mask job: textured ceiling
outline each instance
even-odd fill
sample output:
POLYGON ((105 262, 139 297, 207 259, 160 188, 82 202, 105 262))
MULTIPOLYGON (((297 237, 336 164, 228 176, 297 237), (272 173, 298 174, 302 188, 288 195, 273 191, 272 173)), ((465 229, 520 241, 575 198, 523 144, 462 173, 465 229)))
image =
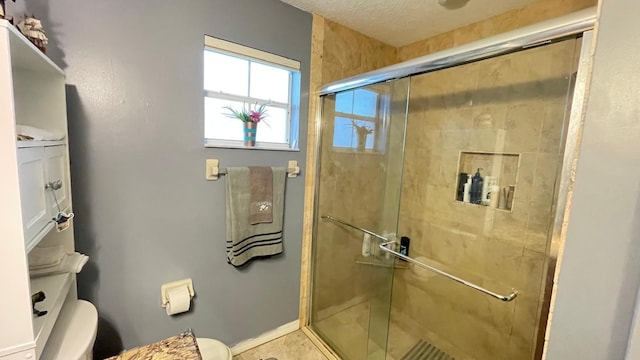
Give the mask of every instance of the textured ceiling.
POLYGON ((317 14, 393 46, 399 47, 460 27, 467 25, 516 8, 522 7, 535 0, 470 0, 464 7, 454 10, 448 10, 438 4, 438 0, 281 0, 284 2, 304 10, 317 14))

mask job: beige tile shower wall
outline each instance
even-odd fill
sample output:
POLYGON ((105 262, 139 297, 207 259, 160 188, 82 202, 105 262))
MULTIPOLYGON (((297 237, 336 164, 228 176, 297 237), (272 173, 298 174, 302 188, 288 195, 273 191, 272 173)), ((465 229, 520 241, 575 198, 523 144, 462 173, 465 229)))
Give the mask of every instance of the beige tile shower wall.
MULTIPOLYGON (((533 354, 543 280, 556 170, 561 152, 560 144, 569 82, 574 66, 575 41, 571 40, 514 54, 414 77, 411 85, 399 232, 412 238, 412 257, 428 257, 447 271, 500 293, 508 294, 513 287, 520 292, 515 302, 504 303, 444 278, 409 270, 397 270, 394 280, 392 321, 416 322, 430 340, 443 348, 453 348, 459 358, 490 359, 530 359, 533 354), (513 153, 520 155, 513 212, 455 201, 459 151, 513 153)), ((486 171, 483 176, 494 175, 486 171)))
POLYGON ((396 62, 396 48, 369 37, 351 29, 331 21, 324 19, 324 26, 323 61, 322 83, 325 84, 335 81, 390 65, 396 62))
POLYGON ((597 0, 538 0, 525 7, 507 12, 476 23, 471 24, 397 49, 397 62, 400 62, 457 46, 516 29, 597 5, 597 0))
POLYGON ((318 91, 322 83, 322 68, 324 33, 324 18, 314 15, 312 25, 312 36, 310 76, 309 115, 307 141, 307 149, 304 204, 303 225, 303 238, 301 262, 301 276, 299 318, 301 327, 307 326, 309 321, 309 313, 311 281, 312 232, 313 233, 314 202, 316 183, 317 137, 319 122, 319 100, 318 91))

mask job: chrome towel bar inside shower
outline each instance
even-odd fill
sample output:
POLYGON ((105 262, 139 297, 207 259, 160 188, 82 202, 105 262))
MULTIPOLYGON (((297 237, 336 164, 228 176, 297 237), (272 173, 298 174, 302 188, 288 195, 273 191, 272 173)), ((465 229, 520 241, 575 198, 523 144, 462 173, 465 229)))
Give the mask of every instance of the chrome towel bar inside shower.
POLYGON ((383 251, 392 254, 399 258, 436 273, 449 279, 457 282, 478 291, 505 302, 509 302, 517 298, 518 292, 512 289, 512 292, 508 295, 502 295, 489 290, 451 274, 421 262, 408 256, 402 254, 389 248, 389 245, 395 244, 395 241, 366 229, 350 224, 344 221, 329 215, 324 215, 320 218, 340 224, 373 236, 383 241, 378 247, 383 251))
POLYGON ((383 236, 373 232, 357 226, 353 225, 330 215, 324 215, 320 218, 332 221, 346 226, 364 233, 368 234, 381 240, 386 242, 390 240, 389 239, 383 236))

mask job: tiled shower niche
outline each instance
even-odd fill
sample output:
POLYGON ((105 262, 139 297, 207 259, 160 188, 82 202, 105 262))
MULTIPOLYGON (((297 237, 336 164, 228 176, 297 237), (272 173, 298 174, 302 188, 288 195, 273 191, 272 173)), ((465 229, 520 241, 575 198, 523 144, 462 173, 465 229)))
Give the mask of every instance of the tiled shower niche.
POLYGON ((477 206, 485 206, 507 211, 511 211, 513 207, 517 181, 520 155, 515 153, 476 152, 472 151, 461 151, 459 156, 456 189, 455 200, 477 206), (474 180, 479 172, 479 181, 474 180))

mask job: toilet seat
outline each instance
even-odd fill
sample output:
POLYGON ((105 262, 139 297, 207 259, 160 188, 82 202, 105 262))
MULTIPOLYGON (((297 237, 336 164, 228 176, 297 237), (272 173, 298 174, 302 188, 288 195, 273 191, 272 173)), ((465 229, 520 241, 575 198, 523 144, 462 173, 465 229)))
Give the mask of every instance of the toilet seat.
POLYGON ((203 360, 232 360, 233 356, 231 350, 223 343, 219 341, 214 339, 204 338, 197 338, 196 340, 203 360))
POLYGON ((56 324, 40 359, 45 360, 49 359, 82 360, 91 358, 91 351, 96 337, 98 318, 97 309, 90 303, 83 300, 77 300, 69 305, 60 316, 59 320, 56 324))

